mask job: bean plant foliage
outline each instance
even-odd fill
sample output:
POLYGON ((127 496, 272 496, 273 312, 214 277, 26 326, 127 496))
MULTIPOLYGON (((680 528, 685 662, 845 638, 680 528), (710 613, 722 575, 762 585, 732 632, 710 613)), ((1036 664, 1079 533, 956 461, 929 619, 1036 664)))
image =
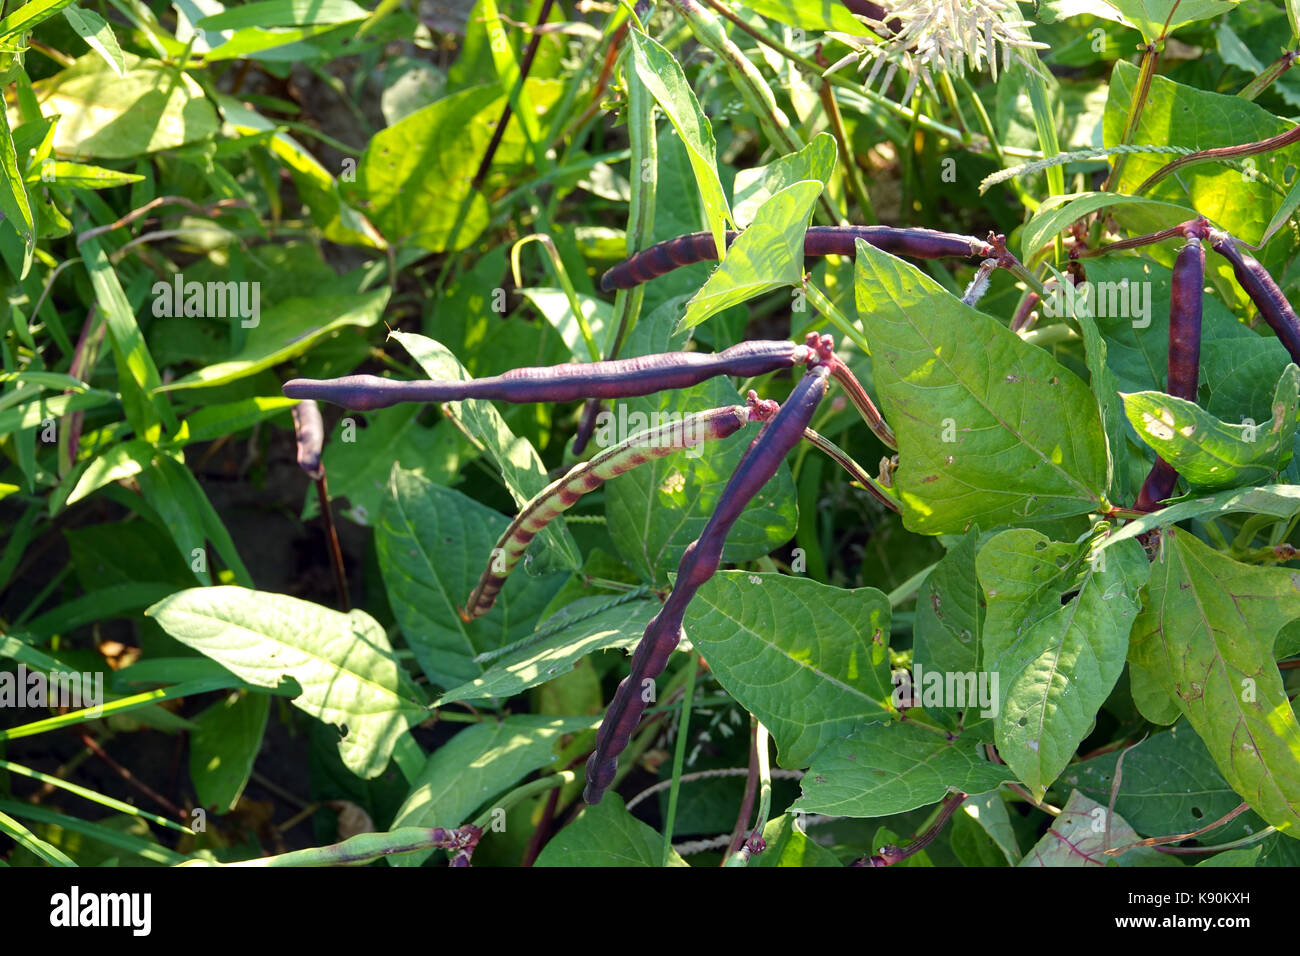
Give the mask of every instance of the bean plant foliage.
POLYGON ((0 329, 0 861, 11 865, 746 866, 1279 866, 1300 864, 1300 459, 1300 268, 1299 6, 1292 0, 982 0, 968 3, 747 0, 407 3, 14 0, 0 11, 0 259, 9 307, 0 329))

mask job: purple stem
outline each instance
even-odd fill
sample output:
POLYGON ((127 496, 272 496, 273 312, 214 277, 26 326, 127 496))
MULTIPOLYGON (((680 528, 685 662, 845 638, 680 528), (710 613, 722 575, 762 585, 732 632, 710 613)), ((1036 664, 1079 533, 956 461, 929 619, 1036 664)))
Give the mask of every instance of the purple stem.
POLYGON ((598 731, 595 750, 588 761, 584 800, 591 805, 599 802, 617 774, 618 756, 626 747, 647 705, 642 683, 659 677, 682 636, 682 625, 686 608, 697 591, 717 570, 727 534, 749 502, 776 473, 789 451, 799 442, 827 388, 828 364, 819 360, 810 367, 781 408, 747 450, 720 497, 716 509, 697 540, 688 546, 680 562, 674 586, 662 609, 650 622, 634 655, 629 675, 621 682, 598 731))
POLYGON ((814 353, 806 346, 784 341, 755 341, 742 343, 715 354, 679 352, 581 364, 516 369, 502 375, 462 381, 396 381, 368 375, 358 375, 326 380, 295 379, 283 385, 283 393, 290 398, 324 400, 352 409, 367 411, 405 402, 437 402, 482 399, 500 400, 514 403, 563 402, 594 398, 619 398, 641 396, 668 389, 689 387, 717 376, 751 377, 806 363, 814 353))

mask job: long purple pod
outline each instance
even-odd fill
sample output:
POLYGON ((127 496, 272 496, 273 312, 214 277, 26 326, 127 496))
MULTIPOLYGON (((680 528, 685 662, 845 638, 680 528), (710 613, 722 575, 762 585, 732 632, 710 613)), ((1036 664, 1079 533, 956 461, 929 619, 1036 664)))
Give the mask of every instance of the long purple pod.
POLYGON ((595 750, 587 762, 584 800, 589 804, 598 803, 616 775, 618 757, 626 747, 647 705, 642 682, 659 677, 681 638, 685 609, 698 590, 717 570, 727 534, 749 502, 775 474, 786 456, 799 442, 827 388, 828 365, 822 363, 810 367, 780 409, 747 450, 720 497, 718 505, 698 539, 685 549, 673 588, 661 610, 648 625, 634 655, 628 677, 621 682, 597 733, 595 750))
MULTIPOLYGON (((990 257, 998 252, 992 244, 974 237, 920 228, 904 228, 884 226, 813 226, 806 231, 804 243, 804 254, 819 256, 832 255, 855 256, 855 241, 860 239, 881 250, 896 255, 922 259, 990 257)), ((647 248, 604 273, 601 278, 601 289, 607 292, 629 288, 674 270, 679 267, 718 258, 712 233, 698 232, 670 239, 647 248)), ((740 233, 728 231, 725 238, 728 248, 740 233)))
POLYGON ((1209 233, 1212 247, 1229 261, 1239 284, 1247 293, 1289 353, 1293 361, 1300 364, 1300 319, 1273 279, 1258 261, 1242 250, 1236 240, 1225 232, 1214 230, 1209 233))
POLYGON ((467 621, 481 616, 491 609, 509 574, 526 551, 530 543, 547 525, 605 482, 638 466, 707 441, 720 440, 730 436, 752 421, 766 421, 776 413, 777 403, 767 400, 761 402, 751 390, 749 405, 724 406, 686 416, 662 426, 643 430, 576 466, 531 499, 501 536, 493 550, 492 558, 466 603, 462 616, 467 621))
POLYGON ((472 399, 500 400, 514 403, 563 402, 595 398, 620 398, 642 396, 664 390, 693 386, 716 376, 752 377, 806 363, 813 353, 808 347, 787 341, 759 341, 744 342, 718 353, 677 352, 590 363, 521 368, 496 376, 460 381, 396 381, 368 375, 357 375, 325 380, 293 379, 282 387, 286 397, 321 400, 362 411, 387 407, 404 402, 439 402, 472 399))
MULTIPOLYGON (((1169 338, 1167 393, 1190 402, 1196 402, 1198 390, 1205 263, 1205 252, 1201 240, 1192 235, 1178 255, 1172 272, 1169 338)), ((1154 511, 1159 502, 1172 496, 1178 476, 1177 469, 1158 456, 1140 491, 1135 507, 1139 511, 1154 511)))

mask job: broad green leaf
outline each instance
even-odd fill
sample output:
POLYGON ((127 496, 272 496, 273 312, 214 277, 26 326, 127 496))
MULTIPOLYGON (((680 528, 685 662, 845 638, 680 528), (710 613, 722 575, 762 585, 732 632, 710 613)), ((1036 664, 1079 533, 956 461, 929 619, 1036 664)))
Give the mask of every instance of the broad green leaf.
MULTIPOLYGON (((1180 84, 1155 75, 1133 142, 1160 143, 1199 150, 1255 142, 1287 131, 1293 127, 1258 105, 1235 96, 1211 92, 1180 84)), ((1150 198, 1189 201, 1196 211, 1215 222, 1225 224, 1237 238, 1253 246, 1261 240, 1279 204, 1279 196, 1263 181, 1264 177, 1276 183, 1288 183, 1287 166, 1300 166, 1300 145, 1254 155, 1248 165, 1260 174, 1254 178, 1220 163, 1202 163, 1185 168, 1149 189, 1150 198)), ((1138 68, 1120 60, 1113 71, 1103 125, 1105 146, 1113 146, 1120 140, 1127 121, 1138 68)), ((1133 153, 1127 156, 1115 191, 1132 193, 1146 178, 1170 161, 1170 155, 1133 153)))
POLYGON ((1143 549, 1133 542, 1092 562, 1088 542, 1080 546, 1055 542, 1031 529, 1015 529, 998 534, 980 549, 976 564, 988 607, 983 634, 983 670, 997 678, 1000 696, 995 731, 999 754, 1038 799, 1062 771, 1093 727, 1096 715, 1123 671, 1130 631, 1141 606, 1139 591, 1147 579, 1148 565, 1143 549))
POLYGON ((814 204, 824 188, 821 181, 800 181, 780 190, 760 207, 752 224, 738 236, 720 265, 690 302, 682 322, 683 328, 692 328, 723 309, 740 304, 765 292, 784 286, 801 286, 803 278, 803 253, 804 237, 814 204))
MULTIPOLYGON (((617 794, 608 793, 598 805, 585 807, 580 816, 550 839, 534 863, 534 867, 659 867, 663 864, 664 839, 662 835, 630 814, 617 794)), ((668 866, 682 867, 688 865, 676 851, 671 851, 668 866)))
POLYGON ((762 853, 752 857, 748 863, 748 867, 842 867, 839 859, 828 849, 815 842, 796 826, 797 817, 791 814, 784 814, 767 822, 762 835, 766 845, 762 853))
MULTIPOLYGON (((504 484, 517 504, 522 507, 551 482, 545 468, 532 443, 514 435, 492 403, 484 400, 468 400, 446 405, 454 417, 480 442, 501 473, 504 484)), ((537 536, 527 559, 535 573, 580 567, 581 561, 576 545, 561 518, 556 518, 537 536)), ((411 333, 394 332, 389 336, 400 343, 432 379, 455 381, 469 379, 469 375, 449 349, 434 340, 411 333)))
MULTIPOLYGON (((666 584, 668 572, 675 570, 686 547, 698 537, 716 507, 719 498, 756 430, 746 427, 730 438, 670 455, 638 467, 611 481, 604 492, 609 531, 619 552, 642 580, 666 584)), ((728 534, 722 560, 733 562, 751 560, 766 555, 791 539, 796 529, 793 480, 786 465, 752 500, 728 534)), ((598 424, 594 444, 603 447, 657 422, 672 421, 669 417, 737 403, 740 399, 734 388, 723 380, 715 379, 694 387, 614 403, 605 425, 598 424)))
POLYGON ((721 259, 725 246, 726 222, 734 221, 717 171, 715 139, 709 121, 702 111, 681 67, 671 53, 647 35, 632 29, 630 35, 632 68, 673 125, 687 150, 708 223, 721 259))
POLYGON ((91 461, 67 499, 66 504, 70 506, 106 484, 138 474, 151 466, 159 449, 153 441, 133 440, 111 446, 91 461))
POLYGON ((96 52, 80 58, 70 67, 32 85, 45 113, 61 115, 54 132, 54 148, 59 155, 79 160, 88 157, 119 159, 173 148, 213 136, 219 128, 218 114, 204 95, 202 87, 184 71, 124 53, 125 74, 119 75, 107 66, 96 52))
POLYGON ((686 612, 685 631, 724 689, 769 729, 777 743, 781 767, 806 767, 823 747, 864 723, 894 719, 889 654, 890 605, 886 595, 874 589, 842 590, 803 577, 728 571, 715 574, 699 591, 686 612))
MULTIPOLYGON (((556 760, 556 746, 565 735, 592 728, 591 717, 552 717, 540 715, 512 715, 500 720, 490 719, 462 730, 429 757, 392 822, 392 829, 410 826, 452 828, 471 822, 474 811, 531 773, 556 760)), ((418 866, 431 855, 430 851, 389 858, 393 866, 418 866)), ((493 831, 489 828, 484 837, 489 840, 493 831)))
POLYGON ((999 791, 995 789, 983 794, 971 795, 962 803, 959 812, 976 823, 988 836, 1001 853, 1009 865, 1014 866, 1018 864, 1022 857, 1006 804, 999 791))
MULTIPOLYGON (((246 377, 302 354, 323 339, 349 326, 369 327, 378 322, 388 302, 390 289, 384 288, 353 296, 334 296, 327 298, 290 298, 271 307, 263 314, 259 314, 258 297, 250 296, 252 315, 239 321, 251 323, 244 347, 233 357, 198 370, 155 390, 164 391, 220 385, 246 377)), ((161 281, 154 288, 170 285, 161 281)))
POLYGON ((349 0, 261 0, 231 7, 220 13, 203 18, 195 25, 204 30, 219 31, 257 27, 265 28, 345 23, 363 19, 370 15, 368 11, 349 0))
POLYGON ((965 305, 917 269, 858 240, 855 279, 858 313, 873 348, 873 372, 886 419, 893 424, 898 438, 901 463, 894 476, 906 528, 921 533, 963 532, 976 521, 985 526, 1089 513, 1099 508, 1106 485, 1106 442, 1097 407, 1089 390, 1074 374, 988 316, 965 305))
POLYGON ((1300 406, 1300 367, 1290 363, 1276 386, 1272 420, 1260 425, 1237 425, 1225 423, 1191 402, 1159 392, 1150 391, 1122 395, 1127 417, 1140 437, 1185 478, 1193 488, 1211 490, 1249 485, 1275 478, 1292 456, 1300 406))
MULTIPOLYGON (((984 621, 984 605, 976 572, 976 547, 980 533, 976 527, 956 544, 929 574, 918 592, 913 630, 913 664, 927 671, 939 673, 978 672, 984 621)), ((954 728, 960 711, 956 708, 926 707, 927 714, 945 719, 954 728)))
POLYGON ((1083 867, 1111 865, 1115 858, 1106 855, 1106 850, 1131 844, 1139 839, 1136 833, 1118 812, 1112 812, 1077 791, 1073 791, 1061 812, 1053 821, 1051 828, 1025 856, 1019 865, 1023 867, 1083 867), (1107 825, 1109 817, 1109 844, 1107 844, 1107 825))
POLYGON ((5 182, 0 188, 0 212, 15 231, 23 249, 22 265, 20 278, 25 278, 31 265, 35 241, 35 226, 31 206, 18 165, 18 161, 6 109, 0 112, 0 135, 0 172, 5 182))
MULTIPOLYGON (((326 444, 323 461, 328 477, 328 489, 332 500, 347 499, 349 507, 342 513, 358 524, 371 525, 376 521, 388 491, 389 475, 395 463, 405 470, 416 473, 437 484, 450 485, 456 480, 463 465, 472 459, 472 451, 451 421, 441 420, 430 429, 418 423, 426 409, 419 404, 410 403, 366 413, 364 417, 349 415, 341 419, 326 444)), ((303 512, 304 520, 319 514, 318 498, 309 494, 303 512)))
POLYGON ((607 602, 607 598, 592 597, 579 600, 539 623, 537 631, 550 633, 544 639, 493 662, 482 675, 446 692, 432 705, 438 708, 454 701, 493 698, 506 699, 570 672, 582 658, 597 651, 633 648, 640 641, 649 622, 658 609, 658 604, 647 601, 635 601, 587 615, 607 602))
POLYGON ((1153 42, 1188 23, 1215 17, 1232 10, 1240 0, 1106 0, 1107 4, 1121 14, 1125 22, 1137 28, 1148 42, 1153 42))
POLYGON ((110 69, 120 77, 125 76, 125 59, 116 38, 109 24, 96 13, 73 5, 65 8, 62 12, 69 25, 93 50, 101 56, 110 69))
POLYGON ((1241 512, 1270 515, 1281 520, 1286 520, 1300 513, 1300 485, 1277 484, 1245 489, 1232 489, 1207 496, 1200 496, 1178 503, 1128 522, 1101 542, 1100 548, 1108 548, 1122 541, 1142 535, 1158 527, 1171 527, 1180 522, 1192 519, 1241 512))
POLYGON ((509 577, 491 612, 470 622, 462 621, 459 612, 491 558, 491 551, 509 522, 505 517, 463 495, 394 465, 390 479, 390 490, 376 523, 376 551, 389 601, 407 642, 430 681, 449 689, 480 677, 487 668, 473 661, 477 655, 526 637, 562 582, 557 574, 537 579, 519 569, 509 577))
POLYGON ((984 744, 991 726, 970 727, 952 739, 944 731, 910 722, 865 724, 821 750, 801 781, 802 795, 792 809, 835 816, 864 817, 889 816, 937 803, 953 789, 971 793, 983 793, 1014 777, 1008 768, 984 760, 984 744))
POLYGON ((815 180, 826 184, 834 172, 837 156, 837 148, 833 137, 828 133, 819 133, 803 150, 780 157, 767 165, 737 170, 733 194, 733 209, 738 227, 745 228, 753 222, 758 211, 772 196, 795 183, 815 180))
POLYGON ((234 809, 250 776, 260 748, 269 712, 270 695, 237 691, 210 706, 195 718, 198 728, 190 738, 190 773, 199 806, 214 808, 219 815, 234 809))
POLYGON ((1192 212, 1186 207, 1135 196, 1130 196, 1109 192, 1088 192, 1048 196, 1021 231, 1021 258, 1028 262, 1055 237, 1074 223, 1094 212, 1122 205, 1141 206, 1151 214, 1165 220, 1163 225, 1167 227, 1187 220, 1192 212))
MULTIPOLYGON (((1124 750, 1121 781, 1114 807, 1143 836, 1165 836, 1196 831, 1227 815, 1243 801, 1224 780, 1199 737, 1185 721, 1124 750)), ((1062 786, 1072 788, 1090 798, 1108 806, 1114 782, 1114 773, 1119 754, 1112 752, 1069 766, 1057 782, 1062 786)), ((1266 825, 1254 814, 1249 812, 1206 834, 1202 842, 1222 843, 1259 832, 1266 825)))
POLYGON ((170 596, 144 612, 176 639, 219 662, 240 678, 258 687, 276 688, 284 678, 294 678, 303 690, 291 703, 317 719, 347 728, 338 745, 343 762, 357 775, 368 779, 383 773, 399 737, 428 714, 391 648, 383 627, 361 610, 346 614, 288 596, 231 586, 189 589, 170 596))
POLYGON ((1206 745, 1224 777, 1261 817, 1280 830, 1291 831, 1300 816, 1300 724, 1294 715, 1274 659, 1274 640, 1281 625, 1300 616, 1300 577, 1292 569, 1249 567, 1219 554, 1187 532, 1171 529, 1161 532, 1159 553, 1152 567, 1146 608, 1133 627, 1130 658, 1158 678, 1206 745))

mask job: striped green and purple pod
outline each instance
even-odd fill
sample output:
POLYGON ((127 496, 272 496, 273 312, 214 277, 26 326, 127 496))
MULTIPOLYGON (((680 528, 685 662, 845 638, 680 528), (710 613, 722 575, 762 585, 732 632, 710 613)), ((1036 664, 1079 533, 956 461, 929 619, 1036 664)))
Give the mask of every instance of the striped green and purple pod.
POLYGON ((777 411, 777 403, 759 399, 751 390, 747 405, 726 406, 688 415, 674 422, 638 432, 574 468, 544 489, 525 506, 497 542, 488 565, 466 603, 462 618, 468 621, 483 615, 491 609, 507 577, 522 557, 533 538, 551 522, 577 503, 583 495, 598 488, 605 482, 638 466, 708 441, 720 440, 733 434, 752 421, 767 421, 777 411))

